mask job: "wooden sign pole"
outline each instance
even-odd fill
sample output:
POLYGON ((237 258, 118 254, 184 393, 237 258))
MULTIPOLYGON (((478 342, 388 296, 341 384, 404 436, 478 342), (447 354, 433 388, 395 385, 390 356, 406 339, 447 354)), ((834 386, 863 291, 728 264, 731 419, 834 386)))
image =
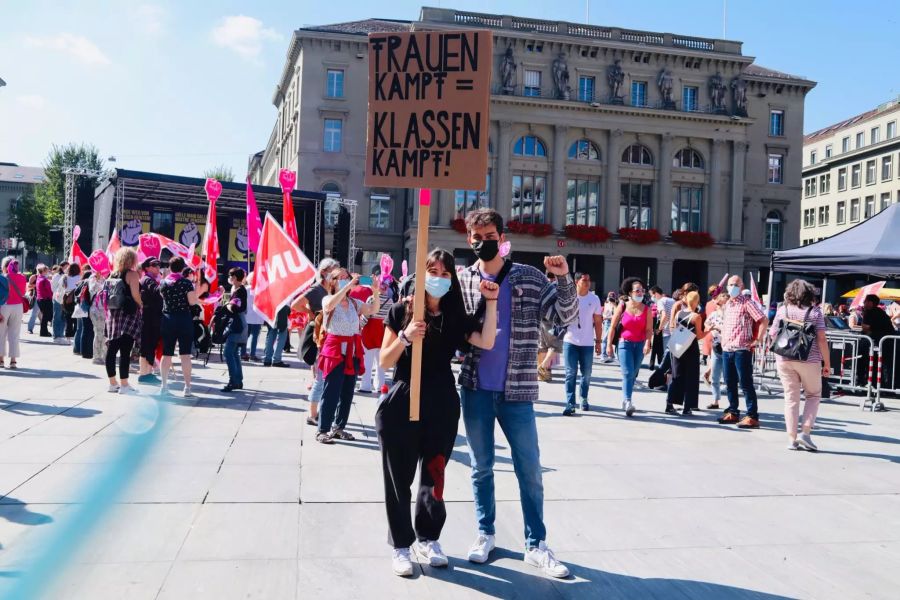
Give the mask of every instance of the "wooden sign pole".
MULTIPOLYGON (((429 230, 431 193, 431 189, 420 189, 419 194, 419 206, 415 268, 416 283, 413 301, 413 321, 424 321, 425 301, 425 292, 424 288, 429 230)), ((420 401, 422 354, 422 340, 415 340, 412 346, 412 358, 411 367, 409 421, 415 422, 420 420, 420 401)))

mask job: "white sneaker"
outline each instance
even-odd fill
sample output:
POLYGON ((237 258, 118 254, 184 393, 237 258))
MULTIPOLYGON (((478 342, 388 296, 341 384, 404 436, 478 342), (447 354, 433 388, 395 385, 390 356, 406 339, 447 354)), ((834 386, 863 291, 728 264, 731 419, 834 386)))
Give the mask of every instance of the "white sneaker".
POLYGON ((490 552, 495 548, 495 536, 481 533, 479 533, 479 536, 470 548, 468 555, 468 560, 477 563, 484 563, 488 560, 490 552))
POLYGON ((182 392, 181 397, 184 398, 191 398, 195 397, 192 391, 190 386, 185 386, 182 392))
POLYGON ((549 549, 544 541, 541 541, 538 547, 526 550, 524 557, 524 562, 528 564, 542 569, 545 574, 557 578, 564 578, 568 577, 570 573, 568 568, 562 563, 557 560, 551 549, 549 549))
POLYGON ((635 407, 631 401, 626 401, 624 404, 624 408, 626 416, 628 417, 632 417, 635 411, 635 407))
POLYGON ((392 554, 392 570, 395 575, 403 577, 410 577, 413 573, 413 567, 410 556, 410 548, 394 548, 392 554))
POLYGON ((447 556, 443 553, 442 549, 438 541, 417 541, 414 546, 417 553, 424 558, 428 560, 429 565, 433 567, 446 567, 449 563, 447 556))
POLYGON ((110 393, 118 393, 119 389, 120 389, 118 385, 109 385, 108 390, 106 390, 110 393))
POLYGON ((119 386, 118 390, 118 394, 123 395, 139 395, 140 393, 138 390, 130 385, 124 386, 119 386))

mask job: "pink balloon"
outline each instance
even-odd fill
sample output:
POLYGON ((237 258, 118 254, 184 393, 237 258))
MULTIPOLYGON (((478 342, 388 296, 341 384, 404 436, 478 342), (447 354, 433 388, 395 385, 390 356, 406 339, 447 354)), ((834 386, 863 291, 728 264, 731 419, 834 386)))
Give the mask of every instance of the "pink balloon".
POLYGON ((215 179, 206 179, 205 189, 208 199, 213 202, 218 199, 221 194, 222 190, 222 184, 215 179))
POLYGON ((108 276, 111 271, 111 268, 108 256, 106 254, 103 250, 99 249, 90 254, 88 261, 94 272, 98 273, 104 277, 108 276))
POLYGON ((288 169, 281 169, 279 173, 279 183, 284 194, 293 190, 296 182, 296 173, 288 169))

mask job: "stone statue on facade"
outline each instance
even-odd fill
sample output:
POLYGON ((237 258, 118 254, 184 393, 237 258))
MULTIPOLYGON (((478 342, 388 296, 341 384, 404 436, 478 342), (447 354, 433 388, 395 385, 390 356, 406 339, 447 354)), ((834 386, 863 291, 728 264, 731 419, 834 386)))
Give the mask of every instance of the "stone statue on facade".
POLYGON ((726 86, 720 72, 718 72, 709 79, 709 92, 713 111, 717 113, 723 113, 727 112, 725 104, 726 86))
POLYGON ((746 82, 740 77, 735 77, 731 82, 731 86, 733 97, 735 115, 744 117, 748 116, 747 107, 747 89, 746 82))
POLYGON ((621 66, 621 60, 617 59, 614 64, 609 66, 607 70, 607 79, 610 89, 610 102, 613 104, 624 104, 624 100, 621 91, 625 76, 624 71, 621 66))
POLYGON ((675 109, 675 103, 673 97, 673 78, 670 71, 666 69, 662 69, 658 75, 657 84, 662 103, 663 108, 668 109, 675 109))
POLYGON ((556 93, 557 99, 566 100, 570 99, 571 88, 569 86, 569 73, 565 53, 560 53, 557 58, 553 61, 552 68, 552 72, 556 89, 556 93))
POLYGON ((516 65, 512 48, 508 46, 501 63, 501 93, 505 95, 512 95, 514 92, 516 77, 516 65))

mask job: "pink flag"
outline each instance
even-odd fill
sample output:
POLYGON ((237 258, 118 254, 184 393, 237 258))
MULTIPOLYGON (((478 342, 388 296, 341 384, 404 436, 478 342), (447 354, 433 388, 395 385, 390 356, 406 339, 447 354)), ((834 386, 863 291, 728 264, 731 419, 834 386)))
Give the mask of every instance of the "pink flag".
POLYGON ((287 169, 281 169, 279 173, 279 180, 281 188, 283 192, 283 226, 288 235, 295 244, 299 245, 299 240, 291 193, 294 188, 296 181, 296 173, 287 169))
POLYGON ((758 293, 755 281, 751 272, 750 280, 750 284, 751 294, 752 298, 757 304, 762 306, 763 304, 758 293))
POLYGON ((119 239, 118 229, 114 229, 106 250, 106 254, 111 262, 114 258, 115 254, 120 248, 121 246, 120 237, 119 239))
POLYGON ((210 292, 214 291, 218 284, 217 265, 219 254, 219 249, 216 222, 216 202, 222 191, 222 184, 214 179, 206 179, 205 189, 209 202, 208 211, 202 246, 202 251, 206 262, 205 277, 210 283, 210 292))
POLYGON ((69 256, 69 262, 75 263, 83 266, 88 264, 88 258, 81 249, 77 241, 73 241, 69 256))
POLYGON ((861 288, 850 305, 850 310, 854 309, 863 304, 866 296, 870 294, 877 294, 885 285, 886 281, 880 281, 868 285, 861 288))
POLYGON ((249 248, 251 252, 255 254, 258 249, 262 227, 262 222, 261 222, 254 194, 249 176, 247 178, 247 187, 246 194, 247 198, 246 215, 249 248))

